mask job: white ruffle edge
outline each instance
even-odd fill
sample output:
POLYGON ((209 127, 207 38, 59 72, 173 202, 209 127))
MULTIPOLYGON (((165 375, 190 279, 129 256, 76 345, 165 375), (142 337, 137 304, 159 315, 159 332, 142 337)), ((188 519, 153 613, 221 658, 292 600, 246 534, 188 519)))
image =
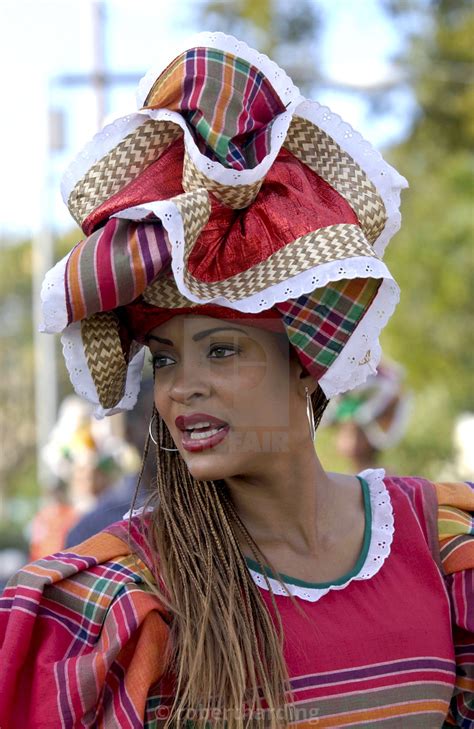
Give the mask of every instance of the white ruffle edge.
POLYGON ((241 58, 260 69, 270 82, 282 101, 286 106, 300 96, 300 92, 286 72, 267 56, 250 47, 245 43, 230 35, 219 32, 213 32, 204 31, 195 34, 177 43, 173 52, 166 61, 152 66, 142 78, 139 83, 136 95, 137 108, 141 108, 151 88, 158 77, 169 64, 182 53, 190 48, 197 47, 208 47, 222 50, 241 58))
MULTIPOLYGON (((329 281, 368 275, 366 266, 371 265, 374 269, 371 275, 376 278, 385 276, 373 302, 341 352, 319 381, 321 387, 328 398, 352 388, 364 382, 369 375, 375 372, 381 355, 381 350, 378 338, 381 331, 391 316, 399 298, 399 289, 382 262, 375 259, 361 257, 344 261, 335 261, 324 265, 324 276, 318 284, 322 286, 329 281)), ((96 416, 101 417, 133 408, 136 402, 140 388, 144 351, 134 357, 128 368, 125 397, 112 409, 103 409, 99 404, 98 395, 87 365, 81 334, 80 322, 75 322, 65 328, 62 334, 63 349, 66 365, 74 388, 78 395, 85 398, 96 406, 96 416)), ((298 276, 306 276, 306 291, 313 290, 312 278, 315 268, 298 276)), ((55 331, 47 328, 49 305, 44 307, 45 331, 55 331)), ((49 272, 53 278, 55 268, 60 276, 60 264, 49 272)), ((54 310, 59 306, 56 302, 51 312, 52 321, 54 321, 54 310)), ((63 290, 59 285, 57 290, 59 299, 63 290)), ((318 275, 322 276, 321 265, 318 269, 318 275)), ((51 297, 48 304, 55 300, 51 297)))
MULTIPOLYGON (((378 573, 385 561, 389 557, 394 531, 394 521, 392 505, 389 493, 383 481, 385 474, 384 469, 367 469, 358 474, 367 481, 369 489, 372 514, 372 527, 368 552, 364 563, 359 572, 351 577, 344 583, 321 588, 314 588, 285 583, 289 593, 294 596, 309 602, 316 602, 332 590, 341 590, 347 587, 353 580, 368 580, 378 573)), ((249 567, 249 571, 256 585, 268 591, 268 586, 264 576, 249 567)), ((277 580, 267 578, 273 594, 288 597, 287 593, 277 580)))
POLYGON ((391 277, 387 277, 382 283, 374 299, 369 308, 340 353, 318 382, 326 396, 330 398, 347 391, 365 382, 369 375, 376 373, 381 356, 381 349, 379 338, 381 332, 391 317, 399 300, 399 287, 391 277))
MULTIPOLYGON (((304 99, 284 71, 269 59, 231 36, 220 33, 202 33, 178 47, 173 58, 188 47, 205 44, 242 56, 265 73, 287 106, 287 111, 277 116, 272 126, 270 152, 254 169, 237 171, 209 159, 200 152, 182 116, 166 109, 140 111, 115 120, 95 136, 70 165, 63 177, 62 191, 65 202, 78 180, 82 178, 89 168, 149 118, 175 121, 183 130, 186 149, 197 168, 209 177, 224 184, 249 184, 265 176, 281 147, 293 115, 297 114, 310 120, 332 137, 360 166, 372 181, 383 198, 387 213, 387 224, 373 247, 380 257, 390 237, 398 230, 400 223, 399 205, 401 188, 408 186, 406 180, 385 162, 378 151, 338 115, 316 102, 304 99)), ((392 314, 399 299, 399 290, 384 264, 376 259, 361 257, 321 265, 247 298, 231 303, 223 297, 199 299, 188 290, 183 279, 184 234, 181 216, 177 207, 170 199, 122 211, 114 217, 137 219, 152 211, 162 220, 172 246, 172 269, 179 289, 185 297, 199 304, 212 302, 245 312, 256 312, 270 308, 277 302, 300 296, 329 281, 370 275, 384 280, 372 305, 340 354, 320 381, 326 396, 331 397, 364 382, 369 374, 374 373, 380 358, 379 334, 392 314)), ((41 293, 43 316, 42 332, 63 332, 66 339, 68 330, 64 283, 67 256, 46 274, 41 293)), ((98 402, 97 394, 88 372, 82 380, 77 373, 85 362, 84 353, 80 352, 76 332, 69 364, 75 373, 75 389, 94 403, 98 402)), ((137 98, 141 105, 153 82, 165 66, 161 65, 150 70, 140 83, 137 98)), ((129 397, 122 400, 126 410, 139 392, 139 372, 130 368, 127 383, 129 397)), ((102 415, 125 409, 118 406, 108 411, 98 408, 102 415)))
POLYGON ((95 405, 94 415, 98 419, 126 410, 131 410, 135 406, 140 388, 141 374, 144 362, 145 348, 141 347, 133 357, 128 368, 124 396, 114 408, 105 409, 100 405, 98 395, 88 367, 81 335, 81 322, 74 322, 65 329, 61 337, 63 348, 63 354, 72 384, 77 394, 95 405))
MULTIPOLYGON (((309 602, 316 602, 332 590, 341 590, 347 587, 353 580, 368 580, 380 571, 381 567, 390 554, 394 531, 394 520, 392 504, 388 490, 384 483, 385 469, 367 469, 357 474, 366 480, 369 488, 371 511, 371 533, 369 547, 366 558, 359 572, 340 585, 333 585, 323 588, 311 588, 284 582, 290 594, 309 602)), ((268 586, 264 577, 258 572, 248 567, 251 576, 256 585, 268 591, 268 586)), ((283 589, 278 581, 271 578, 267 579, 274 594, 288 597, 287 592, 283 589)), ((141 515, 144 510, 144 506, 124 514, 123 519, 129 519, 141 515)), ((147 507, 146 511, 153 511, 153 507, 147 507)))
POLYGON ((62 332, 67 325, 67 313, 65 283, 66 266, 70 253, 69 253, 48 270, 42 283, 40 294, 42 319, 42 323, 39 330, 46 333, 55 333, 62 332))

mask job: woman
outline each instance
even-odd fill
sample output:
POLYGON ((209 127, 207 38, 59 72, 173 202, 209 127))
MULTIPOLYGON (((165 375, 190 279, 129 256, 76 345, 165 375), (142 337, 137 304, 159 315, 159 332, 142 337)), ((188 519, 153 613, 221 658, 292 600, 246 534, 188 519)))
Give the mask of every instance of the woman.
POLYGON ((137 395, 145 345, 151 352, 155 382, 146 459, 151 439, 156 445, 156 491, 149 505, 74 548, 28 566, 11 581, 3 600, 2 698, 1 727, 67 727, 342 726, 431 727, 472 725, 472 543, 468 535, 474 490, 467 484, 436 484, 415 478, 386 478, 382 468, 350 476, 326 473, 314 450, 314 431, 330 397, 358 385, 375 369, 380 353, 377 336, 395 307, 399 292, 380 256, 397 227, 399 190, 406 183, 360 136, 327 109, 304 99, 279 67, 236 39, 220 34, 202 34, 163 70, 152 70, 139 85, 139 112, 115 122, 95 137, 66 174, 62 190, 68 205, 87 237, 47 275, 42 293, 46 331, 62 331, 65 357, 76 392, 96 403, 99 416, 132 407, 137 395))

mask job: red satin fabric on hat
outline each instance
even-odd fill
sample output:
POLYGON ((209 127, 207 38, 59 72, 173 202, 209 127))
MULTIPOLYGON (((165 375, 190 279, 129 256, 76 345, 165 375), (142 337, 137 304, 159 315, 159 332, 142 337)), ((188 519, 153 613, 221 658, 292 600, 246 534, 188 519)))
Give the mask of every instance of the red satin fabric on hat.
POLYGON ((255 201, 246 209, 234 210, 213 199, 211 218, 194 245, 188 263, 189 271, 199 280, 208 283, 224 280, 265 260, 273 253, 296 239, 320 228, 342 223, 359 224, 357 217, 345 199, 326 182, 286 150, 282 149, 268 173, 255 201))
POLYGON ((121 324, 121 338, 123 350, 127 353, 132 339, 145 344, 146 335, 155 328, 177 315, 186 314, 192 314, 230 320, 240 320, 244 325, 259 327, 269 331, 282 333, 286 332, 281 313, 273 308, 263 312, 251 313, 246 313, 218 305, 208 304, 169 309, 156 307, 140 300, 138 300, 128 305, 117 309, 121 324))
POLYGON ((109 198, 86 218, 82 226, 84 233, 88 236, 101 224, 111 216, 119 211, 149 202, 169 199, 183 193, 182 180, 184 145, 181 138, 167 148, 161 156, 141 173, 138 177, 127 185, 119 192, 109 198))
MULTIPOLYGON (((287 150, 282 149, 268 173, 255 201, 246 209, 234 210, 222 204, 211 193, 212 211, 208 223, 195 242, 188 263, 191 274, 199 280, 208 283, 226 279, 266 259, 273 253, 301 236, 330 225, 345 223, 359 224, 354 211, 340 194, 287 150)), ((184 149, 183 139, 179 139, 168 148, 162 156, 133 181, 99 207, 86 219, 83 228, 88 235, 106 218, 120 210, 156 200, 168 199, 183 193, 181 180, 184 149)))

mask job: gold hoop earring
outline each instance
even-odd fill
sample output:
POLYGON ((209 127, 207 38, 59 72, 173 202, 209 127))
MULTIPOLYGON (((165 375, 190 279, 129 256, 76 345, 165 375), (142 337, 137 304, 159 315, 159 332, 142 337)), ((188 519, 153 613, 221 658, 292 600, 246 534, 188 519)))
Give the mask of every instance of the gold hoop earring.
POLYGON ((167 448, 158 443, 153 436, 152 429, 152 424, 156 416, 156 413, 154 413, 149 424, 149 436, 153 443, 159 447, 160 449, 168 451, 177 451, 180 449, 176 448, 167 448))
POLYGON ((315 437, 315 432, 316 430, 315 425, 314 414, 312 405, 311 398, 308 388, 309 387, 305 387, 306 397, 306 402, 307 416, 309 424, 310 433, 311 439, 314 443, 315 437))

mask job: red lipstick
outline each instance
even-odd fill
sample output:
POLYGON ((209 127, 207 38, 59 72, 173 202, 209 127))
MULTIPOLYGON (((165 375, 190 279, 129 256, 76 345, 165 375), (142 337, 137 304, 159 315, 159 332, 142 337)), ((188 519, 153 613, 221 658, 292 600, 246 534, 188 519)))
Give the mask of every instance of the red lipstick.
POLYGON ((222 420, 205 413, 194 413, 187 416, 178 416, 175 421, 176 426, 182 431, 182 444, 185 449, 191 452, 198 452, 215 446, 225 438, 230 429, 229 424, 222 420))

